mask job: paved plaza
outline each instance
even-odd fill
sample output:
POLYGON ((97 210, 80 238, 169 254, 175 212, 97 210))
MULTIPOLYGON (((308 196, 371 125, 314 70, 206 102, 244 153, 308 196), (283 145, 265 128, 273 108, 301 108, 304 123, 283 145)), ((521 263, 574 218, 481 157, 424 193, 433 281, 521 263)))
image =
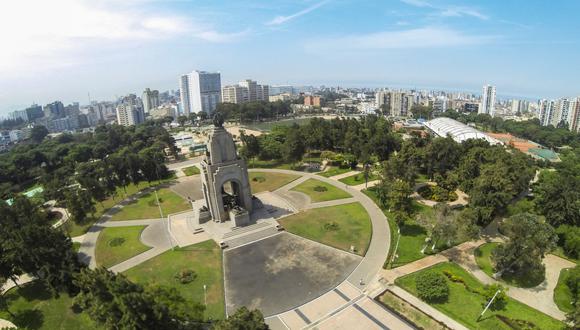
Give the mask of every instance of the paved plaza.
POLYGON ((258 308, 267 316, 280 313, 299 306, 333 289, 347 277, 361 261, 361 257, 345 252, 287 233, 282 233, 251 244, 224 251, 226 306, 228 314, 242 306, 246 306, 251 309, 258 308))

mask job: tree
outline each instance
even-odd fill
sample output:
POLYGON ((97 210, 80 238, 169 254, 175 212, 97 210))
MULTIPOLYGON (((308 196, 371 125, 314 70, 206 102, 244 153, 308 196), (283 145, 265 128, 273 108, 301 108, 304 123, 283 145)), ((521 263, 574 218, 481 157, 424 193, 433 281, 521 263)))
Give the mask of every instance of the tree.
POLYGON ((449 295, 449 289, 446 278, 443 274, 433 271, 425 271, 427 272, 422 272, 416 277, 415 282, 416 287, 418 296, 422 299, 429 302, 442 302, 446 301, 449 295))
POLYGON ((565 224, 576 226, 580 226, 580 173, 573 175, 557 172, 543 172, 540 176, 539 181, 533 192, 537 195, 535 201, 537 210, 544 214, 549 222, 554 226, 565 224))
POLYGON ((177 122, 178 122, 180 126, 184 126, 187 121, 188 121, 188 117, 182 115, 177 118, 177 122))
POLYGON ((36 143, 40 143, 47 136, 49 132, 47 128, 45 126, 39 125, 35 125, 31 130, 30 135, 32 140, 36 143))
POLYGON ((506 293, 507 289, 498 284, 493 284, 484 286, 483 294, 485 298, 485 302, 483 304, 484 308, 495 295, 495 298, 489 307, 490 309, 495 311, 504 309, 508 302, 508 298, 506 293), (498 290, 500 290, 498 294, 498 290))
POLYGON ((543 221, 539 216, 528 213, 522 213, 510 217, 503 222, 500 227, 501 231, 509 238, 508 242, 497 247, 492 254, 492 258, 497 268, 502 275, 506 273, 515 273, 520 277, 543 278, 545 270, 542 260, 545 254, 554 248, 557 237, 552 227, 543 221))
POLYGON ((252 159, 256 157, 260 154, 260 146, 258 138, 257 138, 253 135, 246 135, 243 130, 242 130, 240 134, 240 140, 242 141, 243 147, 240 153, 246 158, 248 159, 252 159))
POLYGON ((200 121, 203 121, 208 119, 208 115, 207 112, 203 111, 201 111, 197 113, 197 119, 198 117, 200 121))
POLYGON ((451 208, 446 204, 438 204, 434 207, 435 211, 435 217, 434 226, 432 231, 433 241, 436 243, 432 244, 435 246, 437 242, 443 241, 446 246, 451 246, 452 242, 456 240, 458 236, 458 231, 457 218, 456 214, 452 212, 451 208))
POLYGON ((77 224, 81 224, 85 223, 87 213, 94 214, 95 210, 94 202, 90 195, 89 191, 82 189, 72 189, 65 192, 65 197, 68 213, 69 211, 73 221, 77 224))
POLYGON ((287 133, 286 140, 283 146, 284 157, 286 161, 293 163, 301 160, 305 150, 304 142, 298 125, 294 123, 289 129, 287 133))
POLYGON ((156 286, 152 291, 148 291, 140 285, 129 281, 123 274, 116 274, 103 268, 99 268, 95 270, 83 269, 75 278, 75 283, 81 292, 74 298, 74 305, 86 312, 95 322, 109 329, 185 329, 186 324, 189 329, 197 329, 195 322, 199 323, 203 306, 195 306, 193 311, 186 311, 180 304, 184 302, 175 290, 166 290, 156 286))
POLYGON ((387 199, 387 203, 392 210, 405 212, 410 213, 411 211, 411 200, 409 196, 412 194, 413 190, 408 182, 397 180, 390 183, 390 189, 386 195, 387 199))
POLYGON ((562 247, 565 254, 570 257, 576 259, 580 257, 580 227, 566 225, 562 225, 555 230, 559 237, 558 241, 558 245, 562 247))
POLYGON ((0 277, 13 280, 21 274, 27 273, 39 279, 55 296, 62 290, 73 292, 75 288, 72 284, 72 277, 81 267, 76 254, 73 250, 71 240, 60 230, 53 228, 46 213, 42 211, 28 199, 18 195, 13 201, 12 205, 8 206, 4 201, 0 201, 0 238, 0 273, 0 277))
POLYGON ((234 314, 229 316, 227 319, 219 321, 213 325, 213 330, 265 330, 269 329, 268 325, 264 322, 264 318, 262 314, 259 310, 249 310, 245 307, 240 307, 234 314))
POLYGON ((580 266, 577 265, 577 266, 569 270, 568 271, 568 276, 565 283, 566 285, 569 289, 571 293, 572 297, 572 305, 578 305, 578 303, 580 299, 580 266))

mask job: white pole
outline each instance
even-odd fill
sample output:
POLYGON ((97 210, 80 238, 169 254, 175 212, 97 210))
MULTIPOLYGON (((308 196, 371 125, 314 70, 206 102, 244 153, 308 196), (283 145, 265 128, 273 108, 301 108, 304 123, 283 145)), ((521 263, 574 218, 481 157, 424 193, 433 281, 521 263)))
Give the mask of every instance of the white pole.
POLYGON ((204 283, 203 287, 204 291, 204 304, 207 308, 206 292, 207 287, 204 283))
POLYGON ((393 255, 393 257, 391 259, 391 266, 392 264, 395 260, 397 253, 398 248, 400 239, 400 226, 398 229, 398 235, 395 249, 393 255))
POLYGON ((494 295, 488 303, 480 315, 479 314, 478 320, 480 319, 490 306, 492 304, 496 297, 501 291, 501 289, 498 289, 494 295))

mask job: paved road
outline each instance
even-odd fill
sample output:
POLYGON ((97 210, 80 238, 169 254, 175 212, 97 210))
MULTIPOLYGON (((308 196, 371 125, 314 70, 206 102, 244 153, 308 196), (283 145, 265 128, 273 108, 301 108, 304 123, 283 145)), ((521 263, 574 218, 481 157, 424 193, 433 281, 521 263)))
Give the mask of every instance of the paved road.
POLYGON ((198 156, 184 161, 171 164, 168 164, 167 167, 170 170, 176 170, 195 165, 195 164, 200 163, 204 156, 198 156))
POLYGON ((290 189, 301 182, 310 178, 325 182, 350 193, 353 201, 360 202, 370 216, 372 227, 372 235, 368 250, 363 260, 348 278, 349 282, 361 290, 365 288, 367 284, 381 269, 387 257, 390 244, 390 233, 387 220, 384 214, 376 204, 371 199, 361 192, 333 179, 324 177, 314 174, 288 170, 272 169, 249 170, 254 171, 280 173, 299 175, 303 177, 282 188, 286 190, 290 189))

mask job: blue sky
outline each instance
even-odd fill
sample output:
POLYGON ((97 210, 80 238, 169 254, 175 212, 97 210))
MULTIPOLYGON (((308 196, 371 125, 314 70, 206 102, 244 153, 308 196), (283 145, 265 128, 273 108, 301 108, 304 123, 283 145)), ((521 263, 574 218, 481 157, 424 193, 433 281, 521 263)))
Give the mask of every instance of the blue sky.
POLYGON ((146 87, 163 90, 177 89, 177 75, 197 69, 221 71, 223 84, 249 78, 270 84, 428 87, 478 92, 484 83, 496 84, 499 94, 533 97, 580 96, 580 21, 577 17, 580 1, 507 0, 499 1, 478 1, 393 0, 375 1, 349 0, 248 1, 190 0, 18 0, 3 4, 3 12, 10 14, 0 22, 0 114, 37 102, 42 104, 55 100, 87 102, 89 91, 92 99, 105 100, 133 92, 139 93, 146 87))

